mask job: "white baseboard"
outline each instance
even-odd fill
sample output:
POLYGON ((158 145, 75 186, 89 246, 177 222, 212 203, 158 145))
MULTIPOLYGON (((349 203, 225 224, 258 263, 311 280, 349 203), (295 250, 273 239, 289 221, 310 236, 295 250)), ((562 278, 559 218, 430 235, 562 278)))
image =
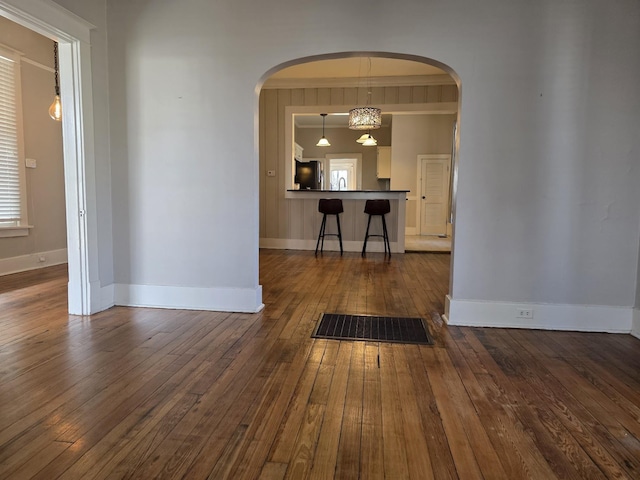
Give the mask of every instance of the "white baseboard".
POLYGON ((112 307, 116 304, 115 301, 115 285, 111 284, 100 289, 100 307, 101 311, 106 310, 112 307))
MULTIPOLYGON (((165 286, 114 284, 114 304, 122 306, 145 307, 176 309, 220 311, 250 313, 256 313, 263 309, 262 298, 262 285, 255 289, 217 288, 204 288, 165 286)), ((109 292, 104 292, 107 297, 109 292)))
POLYGON ((0 276, 31 270, 67 263, 67 249, 62 249, 35 253, 14 257, 0 259, 0 276))
MULTIPOLYGON (((271 249, 306 250, 310 250, 315 251, 317 240, 289 239, 260 238, 260 248, 271 249)), ((343 241, 343 250, 346 252, 362 252, 363 241, 343 241)), ((384 247, 381 238, 375 238, 369 240, 367 244, 367 252, 384 252, 384 247)), ((331 239, 324 242, 324 251, 340 251, 339 241, 331 239)), ((400 251, 397 242, 390 242, 391 253, 404 253, 404 250, 400 251)))
POLYGON ((449 325, 466 326, 560 330, 619 333, 632 333, 632 326, 634 313, 632 307, 621 307, 586 305, 531 304, 501 302, 489 302, 466 300, 456 300, 447 296, 445 308, 445 319, 449 325), (533 312, 533 318, 516 318, 518 309, 527 309, 533 312))
POLYGON ((640 339, 640 308, 635 308, 633 311, 633 319, 631 335, 635 336, 635 337, 640 339))

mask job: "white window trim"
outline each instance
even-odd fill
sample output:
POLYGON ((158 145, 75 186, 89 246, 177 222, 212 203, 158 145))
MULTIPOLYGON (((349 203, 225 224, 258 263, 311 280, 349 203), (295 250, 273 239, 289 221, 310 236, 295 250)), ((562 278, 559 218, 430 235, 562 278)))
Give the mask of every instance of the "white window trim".
POLYGON ((4 45, 0 45, 0 55, 15 62, 15 73, 16 113, 16 123, 18 154, 20 197, 20 222, 16 225, 0 225, 0 238, 27 236, 30 229, 34 227, 28 223, 28 201, 26 184, 25 157, 23 115, 22 92, 21 69, 21 53, 4 45))

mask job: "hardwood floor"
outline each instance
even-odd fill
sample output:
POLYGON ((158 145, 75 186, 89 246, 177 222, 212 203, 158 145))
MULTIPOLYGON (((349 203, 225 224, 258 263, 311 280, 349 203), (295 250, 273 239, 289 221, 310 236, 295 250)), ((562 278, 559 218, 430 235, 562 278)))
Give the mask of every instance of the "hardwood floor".
POLYGON ((640 478, 640 341, 628 335, 446 327, 439 317, 448 287, 449 254, 395 254, 389 263, 381 254, 368 255, 327 253, 315 259, 313 252, 261 251, 261 281, 266 309, 257 315, 117 307, 90 317, 67 316, 65 266, 0 277, 0 479, 100 479, 104 478, 271 479, 335 478, 354 479, 555 479, 640 478), (406 315, 426 318, 437 343, 433 346, 318 340, 309 338, 321 312, 406 315))

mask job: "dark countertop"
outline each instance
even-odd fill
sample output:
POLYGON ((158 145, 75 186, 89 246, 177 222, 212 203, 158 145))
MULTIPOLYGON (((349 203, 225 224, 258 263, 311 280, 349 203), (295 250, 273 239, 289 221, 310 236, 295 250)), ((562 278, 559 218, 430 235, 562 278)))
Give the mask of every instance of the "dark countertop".
POLYGON ((318 192, 335 194, 336 193, 407 193, 411 190, 336 190, 330 190, 308 189, 302 189, 298 190, 292 189, 288 189, 287 192, 313 192, 318 193, 318 192))

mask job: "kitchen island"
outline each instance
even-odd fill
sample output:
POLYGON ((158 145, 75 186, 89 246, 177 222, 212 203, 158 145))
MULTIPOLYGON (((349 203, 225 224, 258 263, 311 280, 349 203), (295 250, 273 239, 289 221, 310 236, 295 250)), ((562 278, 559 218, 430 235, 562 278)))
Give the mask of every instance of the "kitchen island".
MULTIPOLYGON (((323 215, 318 212, 318 200, 322 198, 342 198, 344 211, 340 216, 344 251, 361 252, 367 225, 368 215, 364 213, 365 202, 369 199, 389 199, 392 212, 386 215, 386 220, 392 253, 404 253, 405 243, 405 215, 407 190, 345 190, 341 191, 321 190, 286 190, 281 211, 288 219, 286 231, 277 232, 278 238, 260 238, 260 248, 315 250, 317 238, 323 215)), ((372 237, 367 244, 367 252, 384 252, 382 237, 372 237)), ((338 237, 326 237, 324 245, 324 251, 339 251, 338 237)), ((373 217, 371 223, 370 234, 382 234, 382 229, 379 217, 373 217)), ((330 215, 327 220, 327 233, 337 233, 335 217, 330 215)))

